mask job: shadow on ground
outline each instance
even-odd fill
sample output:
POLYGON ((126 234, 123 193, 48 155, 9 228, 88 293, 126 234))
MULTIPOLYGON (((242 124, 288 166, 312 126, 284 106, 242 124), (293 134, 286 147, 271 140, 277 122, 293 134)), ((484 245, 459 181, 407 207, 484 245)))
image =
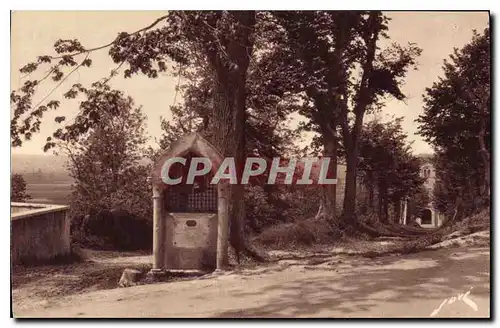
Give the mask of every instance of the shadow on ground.
POLYGON ((119 280, 124 269, 129 268, 135 268, 147 272, 151 267, 149 259, 149 255, 145 255, 141 252, 130 252, 124 253, 104 251, 98 251, 84 250, 88 259, 77 263, 58 265, 32 266, 25 266, 17 265, 12 267, 12 287, 14 296, 21 298, 27 294, 31 298, 37 297, 44 299, 98 290, 117 288, 119 280))
MULTIPOLYGON (((383 302, 389 307, 401 307, 405 304, 424 304, 426 308, 419 311, 426 313, 439 306, 439 300, 466 292, 472 287, 471 298, 478 297, 489 298, 490 293, 489 280, 489 251, 486 247, 474 249, 451 249, 435 251, 428 251, 403 257, 397 256, 386 257, 363 261, 358 270, 354 269, 344 273, 334 265, 306 266, 301 271, 316 270, 318 275, 311 279, 304 280, 299 277, 289 280, 285 284, 268 286, 249 292, 234 292, 230 296, 251 300, 252 296, 263 295, 273 295, 255 306, 248 304, 246 309, 239 311, 228 311, 220 313, 216 316, 220 318, 255 317, 303 317, 318 316, 333 311, 347 317, 354 316, 358 313, 367 313, 383 302), (321 271, 336 270, 341 279, 333 280, 325 274, 322 278, 321 271), (371 263, 370 267, 365 265, 371 263)), ((408 313, 416 313, 420 309, 408 309, 408 313)), ((382 312, 376 317, 385 317, 382 312)), ((411 316, 402 312, 401 316, 411 316)))

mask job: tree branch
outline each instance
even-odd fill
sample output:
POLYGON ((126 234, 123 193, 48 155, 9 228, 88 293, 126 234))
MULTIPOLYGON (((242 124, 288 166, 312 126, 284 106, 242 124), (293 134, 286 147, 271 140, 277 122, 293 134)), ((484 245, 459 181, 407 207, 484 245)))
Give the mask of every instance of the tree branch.
MULTIPOLYGON (((70 54, 65 55, 61 56, 47 56, 51 59, 62 59, 63 57, 70 56, 76 56, 87 52, 91 52, 100 50, 105 48, 111 46, 120 40, 120 35, 117 37, 112 41, 104 45, 84 50, 70 54)), ((127 36, 132 36, 148 30, 152 28, 168 17, 168 15, 164 15, 154 21, 154 22, 147 26, 132 33, 128 33, 127 36)))

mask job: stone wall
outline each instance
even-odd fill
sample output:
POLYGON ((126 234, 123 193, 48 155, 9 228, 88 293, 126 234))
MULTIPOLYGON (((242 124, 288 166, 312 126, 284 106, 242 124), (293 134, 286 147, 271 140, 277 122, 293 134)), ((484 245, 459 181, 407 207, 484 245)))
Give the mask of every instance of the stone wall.
POLYGON ((161 242, 164 249, 164 267, 168 270, 190 270, 213 271, 216 267, 217 245, 217 227, 218 223, 217 214, 209 213, 166 213, 162 220, 166 220, 165 229, 165 239, 161 242))
POLYGON ((11 260, 13 264, 28 264, 48 261, 58 257, 70 254, 70 219, 68 213, 69 207, 63 206, 39 204, 11 203, 11 260))

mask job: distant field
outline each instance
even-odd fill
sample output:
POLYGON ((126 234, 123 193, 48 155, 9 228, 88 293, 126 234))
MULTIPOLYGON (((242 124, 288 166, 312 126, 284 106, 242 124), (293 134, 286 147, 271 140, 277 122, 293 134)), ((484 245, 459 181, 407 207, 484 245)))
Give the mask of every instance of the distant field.
POLYGON ((69 203, 70 188, 71 184, 56 183, 54 184, 27 184, 27 193, 33 198, 28 201, 30 202, 35 203, 43 203, 65 205, 69 203))

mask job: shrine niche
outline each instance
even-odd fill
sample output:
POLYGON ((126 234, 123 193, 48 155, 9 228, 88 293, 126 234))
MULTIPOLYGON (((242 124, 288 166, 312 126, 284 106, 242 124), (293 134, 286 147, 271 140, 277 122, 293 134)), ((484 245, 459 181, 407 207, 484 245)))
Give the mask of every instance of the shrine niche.
POLYGON ((228 211, 228 188, 227 181, 221 179, 219 183, 215 184, 210 183, 223 160, 217 149, 199 134, 194 133, 186 136, 175 142, 155 163, 152 179, 153 191, 153 273, 158 273, 170 270, 189 270, 212 271, 216 269, 222 269, 227 263, 228 211), (196 176, 192 182, 187 178, 190 165, 194 158, 206 158, 211 164, 211 171, 201 176, 196 176), (175 184, 167 184, 165 180, 166 173, 169 178, 179 182, 175 184), (182 157, 183 163, 171 161, 182 157))

